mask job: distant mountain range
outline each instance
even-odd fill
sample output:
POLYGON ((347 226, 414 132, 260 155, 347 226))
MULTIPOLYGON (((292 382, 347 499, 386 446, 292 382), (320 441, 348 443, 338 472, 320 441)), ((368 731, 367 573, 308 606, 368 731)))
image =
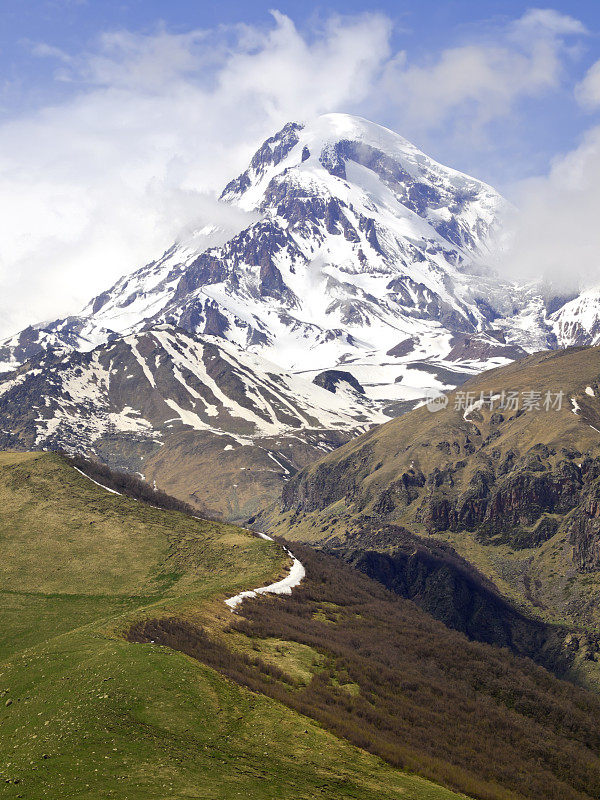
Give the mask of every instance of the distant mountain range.
MULTIPOLYGON (((82 450, 155 479, 152 464, 162 458, 162 481, 166 480, 165 457, 175 439, 211 440, 211 448, 242 447, 244 441, 293 436, 300 430, 320 430, 317 449, 335 447, 343 438, 413 407, 428 390, 447 391, 483 369, 504 364, 531 351, 594 342, 600 338, 600 298, 594 291, 571 299, 552 297, 539 286, 518 286, 489 269, 490 242, 509 204, 489 186, 435 162, 397 134, 365 120, 342 114, 328 114, 307 125, 290 122, 258 149, 246 170, 226 186, 220 199, 248 214, 248 224, 242 231, 206 226, 171 247, 161 258, 128 275, 90 302, 80 315, 29 327, 0 344, 0 407, 4 421, 1 446, 60 447, 82 450), (112 436, 118 447, 105 445, 112 436)), ((287 443, 269 448, 279 485, 303 460, 281 457, 287 443)), ((246 513, 253 504, 229 498, 223 508, 228 513, 246 513)), ((181 476, 167 486, 172 493, 196 496, 181 476)), ((202 503, 212 503, 210 492, 202 492, 202 503)), ((300 446, 308 459, 304 434, 300 446)))
POLYGON ((326 388, 294 375, 231 342, 208 336, 193 336, 170 326, 159 326, 148 331, 119 338, 85 353, 77 351, 43 351, 0 382, 0 449, 59 449, 90 454, 102 461, 143 475, 148 480, 169 488, 203 510, 246 518, 280 491, 281 482, 318 455, 335 448, 374 421, 386 419, 340 372, 324 372, 326 388))

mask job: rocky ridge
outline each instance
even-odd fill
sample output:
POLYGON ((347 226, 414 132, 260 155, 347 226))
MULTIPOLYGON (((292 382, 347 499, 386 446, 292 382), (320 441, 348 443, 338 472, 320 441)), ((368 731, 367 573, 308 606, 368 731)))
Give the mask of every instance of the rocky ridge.
MULTIPOLYGON (((426 550, 443 542, 494 584, 499 593, 523 612, 551 624, 566 624, 580 644, 580 655, 594 653, 585 642, 595 642, 600 632, 600 619, 596 599, 600 584, 600 520, 598 503, 600 480, 600 356, 598 348, 574 348, 535 355, 472 379, 449 397, 447 407, 432 413, 424 406, 364 434, 295 475, 284 488, 280 507, 268 517, 271 530, 289 538, 314 542, 325 548, 360 550, 353 542, 366 542, 367 550, 378 549, 363 537, 378 529, 409 531, 426 550), (516 392, 521 405, 499 408, 502 393, 516 392), (547 409, 543 406, 548 392, 553 399, 547 409)), ((381 552, 393 552, 403 544, 401 535, 395 545, 387 541, 381 552)))

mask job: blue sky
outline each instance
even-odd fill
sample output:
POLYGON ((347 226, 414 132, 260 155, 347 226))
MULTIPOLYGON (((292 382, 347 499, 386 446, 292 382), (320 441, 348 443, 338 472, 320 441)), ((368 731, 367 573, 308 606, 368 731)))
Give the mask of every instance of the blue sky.
MULTIPOLYGON (((552 91, 516 104, 510 117, 496 119, 493 146, 487 140, 474 149, 471 142, 462 149, 459 143, 444 141, 444 131, 401 131, 436 156, 495 184, 510 194, 512 182, 527 174, 542 173, 552 157, 574 147, 591 118, 573 99, 572 87, 600 55, 600 3, 593 0, 530 4, 519 0, 413 0, 372 3, 361 0, 349 0, 312 4, 295 0, 269 3, 228 0, 212 3, 189 0, 32 0, 2 0, 0 7, 0 120, 30 111, 47 104, 60 102, 82 89, 80 85, 56 80, 52 60, 33 55, 32 46, 42 43, 72 55, 94 48, 100 35, 106 31, 125 30, 150 35, 162 26, 173 33, 246 23, 266 29, 273 24, 270 10, 274 7, 291 18, 307 39, 314 35, 315 21, 335 14, 354 15, 375 11, 386 15, 394 25, 390 38, 391 49, 405 51, 411 63, 428 63, 442 50, 476 40, 494 41, 502 27, 537 6, 552 9, 580 20, 588 32, 571 43, 575 52, 564 60, 561 84, 552 91)), ((394 116, 378 108, 377 121, 394 126, 394 116)))
POLYGON ((290 119, 306 119, 329 110, 359 114, 398 131, 438 160, 492 183, 520 207, 521 231, 507 267, 523 274, 596 274, 600 237, 594 240, 600 197, 600 2, 588 0, 532 4, 508 0, 429 0, 373 3, 350 0, 313 4, 288 0, 276 3, 175 0, 0 0, 0 335, 42 318, 75 312, 88 298, 124 273, 157 256, 183 230, 224 214, 213 198, 221 186, 244 167, 256 145, 290 119))

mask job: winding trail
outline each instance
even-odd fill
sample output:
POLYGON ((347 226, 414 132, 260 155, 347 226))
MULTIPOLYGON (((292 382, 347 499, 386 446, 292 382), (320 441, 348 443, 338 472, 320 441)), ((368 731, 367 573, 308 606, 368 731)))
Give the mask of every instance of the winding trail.
MULTIPOLYGON (((231 611, 235 611, 236 607, 243 602, 244 599, 255 597, 260 594, 270 593, 273 594, 291 594, 293 588, 299 585, 306 574, 304 566, 300 562, 288 549, 284 547, 286 554, 291 558, 293 563, 287 576, 278 582, 252 590, 248 590, 240 593, 224 601, 231 611)), ((263 533, 258 533, 259 537, 269 541, 274 541, 271 537, 263 533)))

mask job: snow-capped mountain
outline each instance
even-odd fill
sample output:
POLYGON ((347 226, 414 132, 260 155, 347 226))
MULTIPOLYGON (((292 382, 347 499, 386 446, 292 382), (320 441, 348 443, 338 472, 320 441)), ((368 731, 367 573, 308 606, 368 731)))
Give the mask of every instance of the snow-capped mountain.
POLYGON ((289 123, 257 150, 247 169, 224 188, 221 199, 232 227, 207 224, 171 247, 162 257, 125 277, 90 302, 79 315, 27 328, 0 345, 0 448, 62 448, 83 451, 114 466, 140 472, 184 500, 241 520, 278 495, 282 484, 298 469, 367 427, 414 406, 428 390, 451 389, 482 369, 502 365, 530 351, 600 340, 600 291, 557 300, 539 286, 510 284, 488 268, 490 240, 508 206, 501 196, 487 185, 435 162, 397 134, 356 117, 330 113, 309 124, 289 123))
POLYGON ((526 315, 532 301, 529 293, 503 282, 484 268, 487 241, 507 204, 490 186, 434 162, 398 134, 361 119, 341 114, 328 114, 307 125, 290 123, 258 149, 247 170, 225 187, 221 200, 248 213, 249 225, 209 247, 204 230, 173 246, 160 259, 125 277, 92 301, 80 315, 25 330, 0 346, 0 361, 7 370, 49 346, 84 351, 121 336, 169 323, 192 333, 216 335, 266 357, 283 368, 312 377, 327 369, 342 367, 358 380, 369 396, 394 413, 402 401, 414 402, 428 386, 443 389, 486 367, 500 364, 553 335, 549 326, 532 330, 526 315), (488 332, 502 328, 501 338, 488 332), (460 348, 465 335, 469 346, 460 348))

